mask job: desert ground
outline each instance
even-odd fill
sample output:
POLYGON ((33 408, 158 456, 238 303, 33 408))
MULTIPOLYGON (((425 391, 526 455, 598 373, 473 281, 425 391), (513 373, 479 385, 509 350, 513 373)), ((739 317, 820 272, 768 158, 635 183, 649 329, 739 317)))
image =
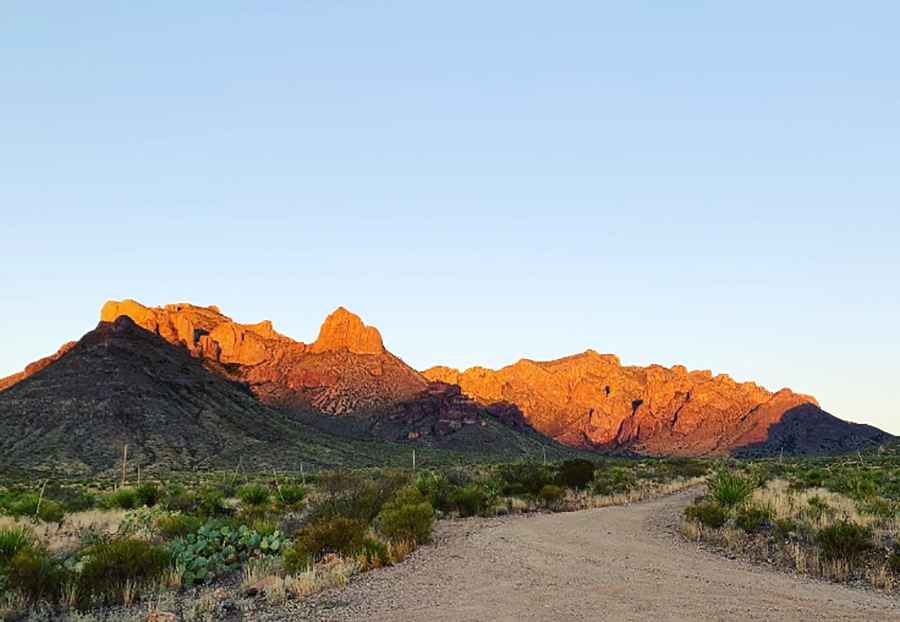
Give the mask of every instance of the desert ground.
POLYGON ((817 581, 722 556, 686 542, 675 531, 681 513, 698 491, 692 490, 645 503, 576 512, 440 522, 437 527, 434 545, 421 548, 404 564, 359 575, 346 588, 325 593, 296 605, 297 609, 266 619, 450 621, 517 620, 635 620, 672 621, 769 620, 789 621, 864 620, 900 620, 900 600, 884 594, 817 581))

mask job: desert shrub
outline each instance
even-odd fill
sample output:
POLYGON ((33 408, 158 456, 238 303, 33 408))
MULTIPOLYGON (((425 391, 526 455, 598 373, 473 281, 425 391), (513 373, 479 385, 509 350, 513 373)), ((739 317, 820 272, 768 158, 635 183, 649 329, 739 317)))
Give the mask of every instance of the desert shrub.
POLYGON ((416 486, 421 493, 429 500, 433 508, 440 510, 444 512, 448 512, 454 509, 453 501, 452 497, 456 488, 447 477, 440 473, 427 471, 419 474, 416 480, 416 486))
POLYGON ((301 506, 306 496, 306 489, 302 485, 296 484, 287 484, 280 487, 277 493, 278 501, 284 508, 295 509, 301 506))
POLYGON ((346 472, 332 472, 323 474, 319 477, 318 488, 321 494, 321 498, 318 504, 310 510, 310 521, 336 517, 342 517, 361 521, 368 524, 376 517, 385 503, 401 488, 410 483, 408 474, 390 471, 367 476, 346 472))
POLYGON ((820 530, 816 536, 816 542, 820 547, 824 558, 831 560, 845 560, 851 564, 873 548, 873 533, 871 529, 852 522, 842 520, 820 530))
POLYGON ((22 527, 12 528, 0 529, 0 574, 2 574, 3 569, 15 556, 20 551, 33 548, 35 544, 34 534, 26 528, 22 527))
POLYGON ((713 477, 709 484, 709 496, 724 508, 733 508, 744 503, 751 496, 756 484, 749 478, 727 470, 721 470, 713 477))
POLYGON ((68 574, 61 563, 57 560, 52 558, 44 549, 36 547, 30 547, 19 550, 6 565, 5 574, 7 585, 28 602, 34 603, 46 600, 52 602, 60 596, 68 574))
POLYGON ((8 505, 8 513, 13 516, 33 518, 49 523, 58 523, 62 521, 65 515, 65 508, 59 503, 50 499, 43 498, 34 494, 27 494, 18 498, 8 505))
POLYGON ((82 552, 82 566, 77 579, 79 602, 80 606, 88 606, 100 603, 109 604, 122 602, 122 590, 128 585, 139 591, 148 584, 157 579, 170 567, 172 560, 171 556, 165 548, 137 539, 121 539, 92 547, 82 552))
POLYGON ((394 497, 384 505, 377 518, 379 531, 391 540, 412 540, 420 544, 430 542, 434 516, 434 511, 429 501, 421 494, 417 488, 411 486, 402 489, 396 493, 394 497))
POLYGON ((162 502, 163 507, 170 512, 189 513, 193 512, 195 508, 195 498, 182 489, 176 488, 168 493, 164 498, 162 502))
POLYGON ((490 496, 486 490, 476 483, 471 483, 454 491, 451 498, 452 503, 462 517, 474 516, 485 513, 491 502, 490 496))
POLYGON ((748 533, 754 533, 759 531, 770 525, 774 518, 774 511, 769 507, 763 507, 752 505, 747 505, 738 509, 735 518, 735 522, 737 527, 748 533))
POLYGON ((365 538, 359 551, 359 554, 365 557, 366 567, 375 568, 390 565, 390 555, 387 545, 379 540, 372 538, 365 538))
POLYGON ((156 523, 156 529, 162 538, 168 540, 183 537, 190 533, 199 529, 202 525, 202 519, 194 516, 182 514, 170 514, 159 517, 156 523))
POLYGON ((132 488, 123 487, 113 492, 105 498, 104 503, 107 507, 128 510, 135 509, 141 505, 137 492, 132 488))
POLYGON ((161 493, 158 487, 153 483, 150 482, 139 485, 135 490, 139 504, 148 507, 152 507, 156 505, 160 498, 161 493))
POLYGON ((607 469, 603 469, 596 472, 592 486, 594 494, 601 495, 607 495, 622 494, 627 492, 633 488, 637 483, 637 477, 632 469, 616 466, 607 469))
POLYGON ((267 488, 259 484, 247 484, 238 488, 237 495, 243 505, 255 509, 260 509, 267 505, 270 499, 270 494, 267 488))
POLYGON ((568 488, 581 489, 585 488, 593 480, 596 467, 594 463, 588 460, 580 459, 566 460, 559 466, 558 475, 558 480, 560 484, 568 488))
POLYGON ((554 480, 553 474, 550 469, 542 465, 531 463, 519 463, 500 466, 497 473, 501 483, 501 493, 506 496, 538 495, 543 487, 548 484, 552 484, 554 480))
POLYGON ((210 521, 198 530, 174 541, 168 547, 176 566, 182 571, 184 584, 190 585, 208 580, 223 572, 235 570, 244 562, 252 556, 278 554, 285 548, 284 536, 279 532, 264 535, 244 525, 236 526, 225 521, 210 521))
POLYGON ((225 516, 231 513, 224 503, 225 499, 224 493, 220 490, 216 488, 208 488, 200 492, 194 505, 194 511, 199 515, 208 519, 225 516))
POLYGON ((298 533, 292 546, 287 549, 284 554, 285 568, 293 574, 304 570, 312 563, 331 553, 341 555, 353 555, 363 547, 368 526, 364 521, 335 516, 330 518, 324 519, 307 526, 298 533))
POLYGON ((715 503, 707 501, 688 506, 684 511, 685 517, 689 520, 696 521, 707 527, 717 529, 723 527, 727 521, 728 515, 725 509, 715 503))
POLYGON ((546 484, 540 490, 538 496, 544 506, 548 508, 556 508, 565 495, 565 490, 558 486, 551 484, 546 484))

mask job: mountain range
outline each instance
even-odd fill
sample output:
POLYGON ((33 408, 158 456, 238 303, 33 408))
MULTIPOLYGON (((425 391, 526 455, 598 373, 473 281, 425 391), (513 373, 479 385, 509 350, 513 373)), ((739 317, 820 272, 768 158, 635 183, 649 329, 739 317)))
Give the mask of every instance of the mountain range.
POLYGON ((433 367, 420 373, 385 348, 380 332, 341 306, 326 318, 315 341, 307 344, 278 333, 269 320, 249 325, 235 322, 217 308, 181 303, 152 308, 128 299, 104 303, 97 328, 8 378, 0 379, 0 466, 87 471, 113 468, 126 444, 137 463, 164 468, 215 468, 245 461, 248 467, 353 464, 387 464, 405 460, 412 447, 435 460, 488 460, 585 455, 589 452, 690 456, 836 453, 877 446, 893 437, 873 427, 845 422, 823 411, 814 398, 784 389, 773 393, 753 383, 739 383, 726 376, 683 368, 623 366, 616 356, 589 351, 549 362, 523 360, 502 369, 433 367))

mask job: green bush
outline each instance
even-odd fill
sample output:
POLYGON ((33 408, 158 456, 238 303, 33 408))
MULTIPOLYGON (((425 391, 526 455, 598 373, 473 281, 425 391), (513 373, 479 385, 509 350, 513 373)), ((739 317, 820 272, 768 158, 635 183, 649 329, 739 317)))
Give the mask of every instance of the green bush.
POLYGON ((321 495, 319 503, 310 510, 309 521, 314 522, 334 517, 342 517, 361 521, 367 524, 371 523, 381 510, 382 506, 401 488, 409 484, 409 474, 392 471, 387 472, 365 475, 347 472, 330 472, 320 475, 317 488, 321 495))
POLYGON ((65 515, 65 510, 61 504, 55 501, 32 494, 28 494, 20 497, 10 504, 8 509, 8 513, 13 516, 33 518, 49 523, 58 523, 62 521, 65 515))
POLYGON ((209 488, 202 491, 199 495, 195 503, 194 511, 201 516, 208 519, 226 516, 230 513, 224 504, 225 498, 224 493, 220 490, 216 488, 209 488))
POLYGON ((22 527, 16 528, 8 528, 0 529, 0 575, 6 566, 18 552, 30 549, 34 547, 36 542, 33 534, 29 529, 22 527))
POLYGON ((749 505, 741 507, 736 513, 735 520, 737 527, 748 533, 755 533, 771 525, 774 518, 774 513, 772 509, 768 507, 762 507, 749 505))
POLYGON ((267 488, 259 484, 246 484, 238 489, 237 495, 243 505, 255 509, 259 509, 267 505, 270 499, 270 494, 267 488))
POLYGON ((709 496, 724 508, 733 508, 742 504, 749 499, 755 487, 755 483, 751 479, 730 471, 722 470, 717 473, 709 483, 709 496))
POLYGON ((139 507, 141 503, 137 493, 133 488, 126 488, 124 487, 117 490, 106 497, 105 503, 108 507, 126 510, 131 510, 139 507))
POLYGON ((237 527, 222 521, 210 521, 195 532, 171 542, 168 548, 173 556, 176 567, 182 570, 184 583, 190 585, 208 580, 221 573, 238 569, 243 562, 255 555, 271 555, 280 553, 284 549, 285 543, 283 535, 278 531, 264 535, 244 525, 237 527))
POLYGON ((60 596, 67 577, 65 569, 59 561, 52 558, 43 548, 30 547, 19 550, 7 563, 5 572, 7 585, 27 601, 33 603, 44 601, 55 602, 60 596))
POLYGON ((685 516, 688 520, 696 521, 707 527, 717 529, 723 527, 727 521, 728 515, 726 510, 716 503, 706 501, 692 505, 686 508, 684 512, 685 516))
POLYGON ((466 517, 473 516, 485 513, 490 504, 491 500, 490 496, 484 488, 474 482, 461 488, 454 490, 451 497, 451 502, 461 516, 466 517))
POLYGON ((852 564, 874 547, 872 539, 874 534, 871 529, 848 521, 839 521, 834 524, 819 531, 816 537, 816 542, 820 547, 824 558, 830 560, 844 560, 852 564))
POLYGON ((556 508, 565 496, 565 490, 558 486, 551 484, 547 484, 542 487, 538 495, 543 505, 547 508, 556 508))
POLYGON ((278 500, 281 505, 286 508, 293 509, 299 508, 302 504, 306 496, 306 489, 302 485, 292 484, 287 484, 280 487, 277 494, 278 500))
POLYGON ((616 466, 608 469, 603 469, 595 472, 594 480, 592 486, 594 494, 606 496, 607 495, 624 494, 633 488, 637 483, 638 478, 632 469, 616 466))
POLYGON ((582 489, 592 482, 596 468, 595 464, 588 460, 578 459, 564 461, 559 467, 558 474, 558 480, 560 484, 566 487, 576 489, 582 489))
POLYGON ((137 496, 139 504, 148 507, 153 507, 158 503, 161 494, 156 484, 149 482, 138 486, 135 492, 137 496))
POLYGON ((517 463, 498 467, 497 474, 501 482, 501 493, 506 496, 538 495, 543 487, 554 482, 553 472, 547 467, 533 463, 517 463))
POLYGON ((181 514, 172 514, 161 516, 156 523, 156 528, 159 534, 163 539, 168 540, 184 537, 190 533, 196 531, 202 526, 203 522, 201 518, 189 515, 181 514))
POLYGON ((131 539, 122 539, 94 546, 82 552, 82 566, 78 578, 78 594, 80 606, 121 603, 122 591, 126 584, 133 586, 138 592, 149 587, 151 582, 158 579, 171 565, 173 559, 166 549, 141 540, 131 539))
POLYGON ((357 553, 363 546, 368 526, 364 521, 337 516, 321 520, 305 527, 297 535, 292 546, 285 551, 284 560, 286 569, 293 574, 304 570, 312 563, 330 553, 347 556, 357 553))
POLYGON ((804 510, 804 514, 813 522, 817 522, 823 518, 833 513, 833 509, 821 498, 817 496, 813 496, 807 500, 807 506, 804 510))
POLYGON ((435 472, 426 471, 419 474, 416 480, 416 486, 421 493, 429 500, 433 508, 446 512, 452 511, 454 506, 452 497, 456 488, 443 474, 435 472))
POLYGON ((379 531, 391 540, 412 540, 420 544, 430 542, 434 516, 434 511, 429 501, 421 494, 417 488, 410 486, 397 492, 395 496, 383 506, 377 518, 379 531))

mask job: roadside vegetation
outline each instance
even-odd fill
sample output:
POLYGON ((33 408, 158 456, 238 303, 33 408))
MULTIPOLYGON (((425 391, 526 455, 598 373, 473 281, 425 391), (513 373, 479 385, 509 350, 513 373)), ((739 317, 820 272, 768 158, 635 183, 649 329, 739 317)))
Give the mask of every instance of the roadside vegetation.
POLYGON ((516 463, 410 471, 381 469, 261 474, 221 473, 191 477, 184 474, 134 485, 78 481, 28 483, 9 481, 0 486, 0 614, 5 619, 94 619, 213 620, 240 611, 262 611, 343 584, 359 572, 400 563, 420 545, 431 542, 435 520, 532 512, 567 511, 635 501, 695 484, 709 472, 709 463, 691 460, 611 460, 571 460, 554 464, 516 463))
POLYGON ((772 460, 739 463, 723 466, 710 478, 706 493, 686 509, 682 532, 689 539, 708 543, 742 557, 779 566, 798 573, 833 581, 860 584, 891 592, 900 591, 900 451, 894 446, 871 453, 830 459, 772 460))

